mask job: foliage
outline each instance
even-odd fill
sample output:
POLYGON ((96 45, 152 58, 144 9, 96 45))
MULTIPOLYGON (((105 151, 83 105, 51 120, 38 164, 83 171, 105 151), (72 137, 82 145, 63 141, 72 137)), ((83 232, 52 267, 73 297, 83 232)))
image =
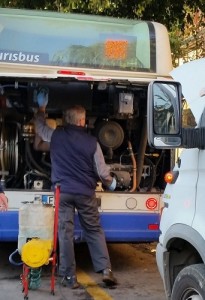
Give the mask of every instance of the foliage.
POLYGON ((168 30, 171 30, 173 24, 178 24, 183 31, 186 23, 191 21, 185 9, 190 7, 194 12, 198 7, 201 11, 205 11, 205 0, 183 0, 179 1, 167 0, 126 0, 128 1, 120 0, 49 0, 0 0, 0 7, 9 7, 33 9, 45 9, 57 11, 85 13, 106 15, 109 16, 129 18, 135 18, 153 21, 157 21, 167 26, 168 30))
POLYGON ((179 25, 175 24, 170 32, 170 39, 171 47, 173 54, 173 62, 174 66, 179 65, 180 61, 184 63, 185 62, 203 57, 205 57, 205 16, 203 12, 199 10, 193 10, 187 7, 186 10, 186 14, 185 18, 190 20, 184 26, 183 30, 181 30, 179 25))

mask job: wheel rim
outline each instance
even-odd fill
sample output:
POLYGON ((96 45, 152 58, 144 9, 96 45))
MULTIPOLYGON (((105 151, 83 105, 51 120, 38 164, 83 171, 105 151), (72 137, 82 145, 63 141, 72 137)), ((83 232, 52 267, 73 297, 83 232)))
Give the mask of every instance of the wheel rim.
POLYGON ((203 300, 202 296, 200 294, 198 291, 192 288, 190 288, 186 290, 183 295, 181 299, 182 300, 203 300))

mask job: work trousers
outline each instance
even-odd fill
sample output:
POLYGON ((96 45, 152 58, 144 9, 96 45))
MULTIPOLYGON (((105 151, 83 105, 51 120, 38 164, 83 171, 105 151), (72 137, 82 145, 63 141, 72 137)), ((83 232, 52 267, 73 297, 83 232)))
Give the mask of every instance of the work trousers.
POLYGON ((59 275, 64 276, 70 276, 75 275, 76 271, 76 265, 74 249, 74 222, 75 208, 77 209, 80 223, 82 227, 85 239, 88 245, 94 269, 95 272, 99 272, 107 268, 111 268, 110 260, 106 243, 105 236, 100 224, 100 218, 97 205, 97 201, 95 197, 90 197, 82 195, 77 195, 67 194, 61 193, 60 197, 59 210, 59 224, 58 228, 59 246, 59 275))

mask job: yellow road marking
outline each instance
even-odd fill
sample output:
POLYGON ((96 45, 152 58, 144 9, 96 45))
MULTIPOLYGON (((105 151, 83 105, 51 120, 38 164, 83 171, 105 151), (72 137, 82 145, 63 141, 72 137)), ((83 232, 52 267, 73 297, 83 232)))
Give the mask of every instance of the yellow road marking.
POLYGON ((88 275, 80 269, 78 269, 77 274, 78 280, 84 287, 88 293, 92 296, 94 300, 113 300, 113 298, 109 295, 101 288, 100 288, 94 280, 88 275))

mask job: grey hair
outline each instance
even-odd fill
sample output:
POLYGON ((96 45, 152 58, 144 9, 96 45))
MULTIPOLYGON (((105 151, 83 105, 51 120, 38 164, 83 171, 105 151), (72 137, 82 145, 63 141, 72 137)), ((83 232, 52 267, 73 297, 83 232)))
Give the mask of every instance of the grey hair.
POLYGON ((80 105, 76 105, 66 109, 66 110, 64 114, 64 119, 65 123, 74 125, 78 125, 79 121, 86 116, 86 111, 84 107, 80 105))

